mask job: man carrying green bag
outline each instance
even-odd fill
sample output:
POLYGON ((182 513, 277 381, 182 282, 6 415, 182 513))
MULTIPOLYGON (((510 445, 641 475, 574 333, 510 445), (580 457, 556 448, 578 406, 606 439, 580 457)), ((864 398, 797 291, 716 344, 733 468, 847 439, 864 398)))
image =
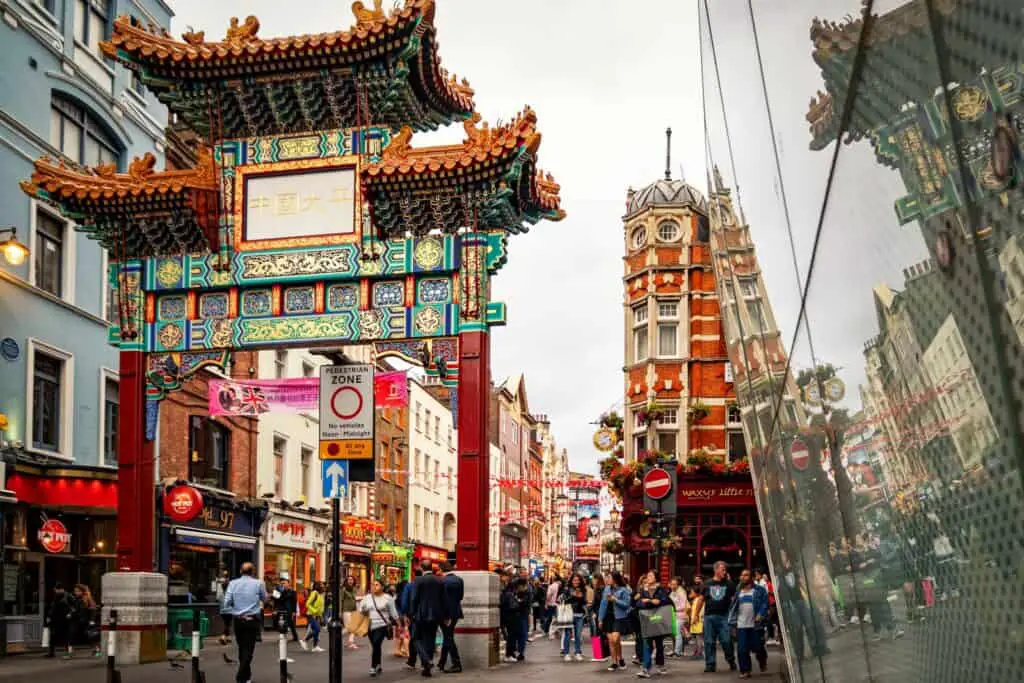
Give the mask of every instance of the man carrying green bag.
POLYGON ((673 634, 673 623, 675 619, 675 610, 667 588, 661 586, 655 573, 651 571, 645 577, 642 588, 637 595, 635 602, 639 619, 643 641, 643 670, 638 674, 638 678, 650 678, 652 663, 659 667, 659 674, 667 673, 665 666, 664 646, 663 642, 664 638, 673 634))

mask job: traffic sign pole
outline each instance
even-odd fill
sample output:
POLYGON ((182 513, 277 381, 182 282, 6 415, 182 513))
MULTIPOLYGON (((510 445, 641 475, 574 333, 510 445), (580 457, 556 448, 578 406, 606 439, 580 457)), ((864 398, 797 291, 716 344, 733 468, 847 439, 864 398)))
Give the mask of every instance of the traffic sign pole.
POLYGON ((331 502, 331 525, 333 532, 331 538, 331 589, 332 601, 331 620, 329 624, 329 683, 342 683, 342 657, 343 645, 340 598, 341 594, 341 561, 340 557, 341 549, 340 502, 339 497, 332 497, 331 502))

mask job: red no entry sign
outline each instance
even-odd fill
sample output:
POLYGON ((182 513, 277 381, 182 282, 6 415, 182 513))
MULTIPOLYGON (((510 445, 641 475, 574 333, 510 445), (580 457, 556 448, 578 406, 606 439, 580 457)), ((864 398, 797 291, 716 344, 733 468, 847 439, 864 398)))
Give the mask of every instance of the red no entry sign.
POLYGON ((645 495, 654 500, 662 500, 670 494, 672 487, 672 482, 671 477, 668 472, 663 469, 652 469, 644 476, 643 483, 643 488, 645 495))
POLYGON ((790 446, 790 450, 793 466, 802 471, 806 470, 808 466, 810 456, 809 451, 805 443, 799 439, 795 439, 790 446))

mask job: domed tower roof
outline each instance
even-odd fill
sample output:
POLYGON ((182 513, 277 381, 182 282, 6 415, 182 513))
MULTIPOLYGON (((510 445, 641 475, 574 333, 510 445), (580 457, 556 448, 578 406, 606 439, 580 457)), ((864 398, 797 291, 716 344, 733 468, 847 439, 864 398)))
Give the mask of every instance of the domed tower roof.
POLYGON ((706 202, 702 194, 695 188, 682 180, 660 179, 642 189, 631 194, 628 204, 628 214, 632 214, 651 207, 672 205, 677 206, 683 206, 687 205, 702 213, 707 214, 706 202))

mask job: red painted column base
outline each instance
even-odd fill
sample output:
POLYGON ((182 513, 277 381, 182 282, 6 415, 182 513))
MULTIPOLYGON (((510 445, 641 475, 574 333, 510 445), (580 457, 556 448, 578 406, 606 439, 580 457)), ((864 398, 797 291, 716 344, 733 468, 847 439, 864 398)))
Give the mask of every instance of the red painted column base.
POLYGON ((153 443, 145 439, 146 369, 146 353, 139 351, 120 351, 119 394, 120 400, 118 446, 119 463, 118 468, 117 565, 118 571, 147 572, 154 570, 155 509, 155 483, 153 443))
POLYGON ((459 333, 458 438, 458 476, 456 565, 460 571, 488 571, 489 532, 490 472, 489 408, 490 404, 489 335, 485 330, 459 333))

